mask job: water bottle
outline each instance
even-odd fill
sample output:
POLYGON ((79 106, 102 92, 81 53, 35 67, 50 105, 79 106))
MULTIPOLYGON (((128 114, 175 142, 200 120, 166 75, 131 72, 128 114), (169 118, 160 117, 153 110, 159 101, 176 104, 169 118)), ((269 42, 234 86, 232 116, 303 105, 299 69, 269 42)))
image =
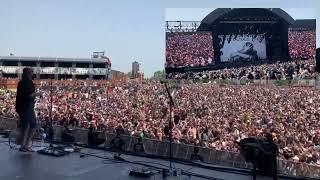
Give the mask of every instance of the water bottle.
POLYGON ((177 175, 179 178, 181 175, 181 169, 176 169, 177 175))

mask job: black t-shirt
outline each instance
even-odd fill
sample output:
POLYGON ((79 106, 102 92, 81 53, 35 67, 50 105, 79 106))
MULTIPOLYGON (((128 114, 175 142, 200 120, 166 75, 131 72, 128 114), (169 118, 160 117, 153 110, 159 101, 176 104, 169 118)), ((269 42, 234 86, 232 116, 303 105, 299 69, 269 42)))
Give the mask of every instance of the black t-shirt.
POLYGON ((16 112, 20 113, 23 112, 34 109, 35 99, 34 97, 31 97, 31 94, 35 92, 35 87, 33 82, 31 81, 33 80, 20 80, 17 87, 16 104, 16 112))

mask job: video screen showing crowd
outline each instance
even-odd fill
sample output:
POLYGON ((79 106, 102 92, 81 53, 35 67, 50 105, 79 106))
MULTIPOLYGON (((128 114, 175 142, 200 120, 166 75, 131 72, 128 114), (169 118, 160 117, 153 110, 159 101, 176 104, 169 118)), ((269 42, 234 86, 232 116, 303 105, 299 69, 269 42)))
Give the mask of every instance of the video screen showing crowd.
POLYGON ((166 50, 166 70, 171 69, 166 75, 170 79, 239 79, 250 74, 255 79, 312 79, 316 78, 315 58, 316 52, 316 32, 313 30, 288 30, 288 42, 289 60, 279 59, 270 61, 267 57, 267 40, 264 34, 240 34, 218 35, 220 48, 218 53, 214 52, 212 32, 175 33, 167 33, 166 50), (222 63, 230 65, 225 67, 223 66, 218 67, 217 65, 222 63), (239 67, 237 66, 242 63, 248 63, 244 66, 239 67), (218 55, 219 57, 214 57, 218 55))
POLYGON ((166 40, 166 64, 165 66, 169 68, 190 67, 207 66, 213 63, 213 47, 212 36, 210 32, 187 32, 183 33, 167 33, 166 40))
POLYGON ((289 30, 288 33, 288 44, 290 57, 294 59, 315 59, 316 51, 316 31, 314 30, 289 30))

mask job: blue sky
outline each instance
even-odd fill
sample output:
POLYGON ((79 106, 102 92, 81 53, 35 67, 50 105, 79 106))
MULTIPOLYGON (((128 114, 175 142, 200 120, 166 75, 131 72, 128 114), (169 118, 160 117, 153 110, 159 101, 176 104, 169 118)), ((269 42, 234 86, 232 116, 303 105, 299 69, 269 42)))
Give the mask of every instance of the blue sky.
MULTIPOLYGON (((19 56, 90 57, 91 53, 95 51, 105 50, 107 55, 111 58, 113 69, 127 72, 131 70, 131 62, 136 61, 140 62, 142 70, 149 76, 153 74, 154 71, 163 69, 165 58, 165 20, 199 20, 212 10, 219 7, 280 7, 290 11, 289 14, 296 18, 310 18, 319 17, 320 2, 316 0, 284 0, 280 1, 276 0, 249 0, 245 1, 233 0, 222 1, 208 0, 197 1, 191 0, 138 0, 134 1, 130 0, 119 0, 115 1, 97 0, 70 0, 66 1, 60 0, 30 0, 26 1, 10 0, 2 0, 0 8, 0 20, 1 24, 0 33, 0 55, 8 55, 12 53, 19 56), (316 10, 305 9, 297 10, 292 8, 316 8, 316 10)), ((317 25, 319 31, 319 22, 317 25)), ((316 45, 319 46, 319 40, 316 45)))

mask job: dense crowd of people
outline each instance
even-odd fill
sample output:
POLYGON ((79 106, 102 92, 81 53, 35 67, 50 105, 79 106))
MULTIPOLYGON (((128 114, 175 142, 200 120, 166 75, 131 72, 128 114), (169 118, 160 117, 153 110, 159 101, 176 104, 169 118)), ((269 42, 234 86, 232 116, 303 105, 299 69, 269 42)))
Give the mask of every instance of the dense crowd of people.
POLYGON ((206 66, 213 63, 213 48, 212 37, 211 33, 205 32, 201 33, 171 33, 167 36, 166 43, 166 62, 165 66, 172 68, 183 67, 187 67, 206 66))
MULTIPOLYGON (((175 100, 173 136, 174 142, 197 145, 215 149, 235 152, 239 151, 235 142, 247 137, 262 137, 267 132, 271 132, 280 149, 280 156, 285 159, 313 164, 320 165, 320 92, 317 88, 295 87, 283 87, 253 86, 249 85, 243 86, 218 86, 214 84, 184 84, 168 84, 175 100)), ((122 129, 128 135, 144 137, 161 140, 168 140, 165 131, 170 114, 165 87, 158 82, 150 80, 142 82, 131 81, 119 84, 110 85, 106 82, 90 81, 70 81, 54 82, 52 96, 53 104, 52 111, 53 123, 58 124, 88 128, 91 124, 95 125, 98 129, 113 132, 118 129, 122 129)), ((44 122, 49 119, 50 99, 50 86, 48 82, 43 82, 38 91, 44 95, 36 101, 36 110, 39 121, 44 122)), ((15 93, 7 90, 0 92, 0 116, 17 117, 14 108, 15 93)))
POLYGON ((288 41, 289 53, 291 58, 315 58, 316 52, 316 32, 314 31, 289 31, 288 34, 288 41))
POLYGON ((293 79, 291 80, 300 79, 315 79, 317 76, 315 61, 314 58, 310 60, 303 60, 287 62, 279 62, 272 64, 265 64, 254 66, 251 65, 246 67, 236 68, 229 68, 217 70, 197 72, 193 72, 191 71, 187 72, 183 72, 168 73, 168 78, 175 79, 208 79, 212 80, 221 79, 248 79, 255 80, 262 79, 267 80, 269 79, 276 80, 293 79))
MULTIPOLYGON (((168 33, 171 35, 167 35, 166 46, 166 67, 168 68, 189 67, 206 66, 214 63, 213 56, 213 46, 212 37, 211 33, 201 33, 168 33)), ((288 42, 289 54, 292 59, 314 59, 316 54, 316 32, 311 30, 288 30, 288 42)))

